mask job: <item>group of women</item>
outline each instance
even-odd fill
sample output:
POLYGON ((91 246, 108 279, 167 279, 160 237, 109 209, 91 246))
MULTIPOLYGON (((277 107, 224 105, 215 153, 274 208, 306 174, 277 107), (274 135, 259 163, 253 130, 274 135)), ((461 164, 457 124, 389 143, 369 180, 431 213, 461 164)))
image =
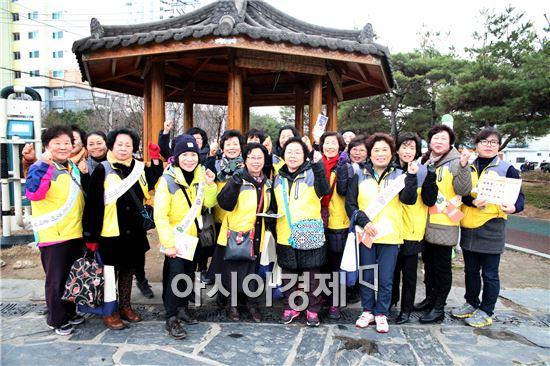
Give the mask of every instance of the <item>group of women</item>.
POLYGON ((65 276, 84 239, 88 248, 98 250, 105 264, 114 264, 118 274, 120 311, 104 318, 105 324, 114 330, 125 326, 122 320, 139 321, 140 317, 130 306, 131 277, 135 268, 142 265, 143 254, 149 247, 137 204, 149 196, 149 189, 155 185, 154 218, 165 260, 163 271, 163 299, 166 312, 166 329, 173 338, 182 339, 187 335, 183 325, 197 323, 189 308, 189 281, 175 281, 182 273, 192 278, 197 267, 205 283, 221 276, 221 283, 238 301, 228 301, 228 296, 219 295, 217 303, 227 307, 228 317, 234 321, 240 320, 242 307, 246 307, 253 322, 262 322, 258 301, 245 290, 256 291, 258 284, 244 279, 259 272, 260 253, 266 249, 268 230, 276 243, 277 265, 282 269, 284 306, 280 321, 290 324, 304 312, 307 326, 320 326, 319 314, 324 302, 329 301, 328 316, 338 320, 342 304, 339 296, 324 295, 320 290, 320 275, 339 271, 350 226, 356 226, 362 279, 359 289, 363 311, 355 323, 357 327, 364 328, 375 322, 377 332, 387 332, 390 307, 400 301, 400 313, 394 321, 399 324, 408 322, 412 310, 426 310, 420 321, 426 323, 440 321, 451 284, 451 249, 460 242, 464 250, 466 281, 466 304, 452 311, 452 315, 464 319, 471 326, 489 326, 499 289, 498 264, 503 250, 506 215, 523 210, 523 194, 512 204, 497 205, 476 199, 476 185, 489 174, 518 179, 517 170, 497 157, 501 136, 495 129, 484 129, 476 139, 477 159, 470 163, 468 150, 456 151, 453 130, 443 125, 434 126, 428 133, 428 151, 421 157, 420 137, 414 133, 401 133, 396 140, 384 133, 375 133, 367 137, 326 131, 313 145, 292 126, 282 127, 274 144, 261 131, 251 130, 244 136, 237 130, 226 130, 219 140, 220 151, 210 151, 205 131, 195 128, 169 142, 170 121, 159 138, 160 151, 168 163, 163 172, 145 166, 132 157, 140 142, 131 130, 112 131, 106 138, 106 161, 94 158, 95 166, 83 175, 69 157, 73 139, 70 130, 55 126, 44 133, 43 142, 46 149, 41 161, 30 167, 26 194, 33 202, 33 220, 44 223, 50 214, 51 220, 37 230, 46 276, 47 303, 50 310, 48 324, 61 334, 80 321, 72 306, 59 299, 65 276), (204 227, 205 216, 211 209, 218 233, 213 253, 198 239, 204 227), (425 268, 426 300, 414 305, 418 256, 421 251, 425 268), (234 243, 249 243, 250 257, 235 257, 234 243), (67 212, 58 221, 55 213, 61 206, 67 212), (305 287, 290 279, 299 276, 308 283, 305 287), (374 282, 376 270, 379 288, 367 285, 374 282), (480 302, 481 272, 483 276, 483 297, 480 302), (87 189, 80 183, 88 179, 87 189), (211 255, 210 268, 206 266, 211 255))

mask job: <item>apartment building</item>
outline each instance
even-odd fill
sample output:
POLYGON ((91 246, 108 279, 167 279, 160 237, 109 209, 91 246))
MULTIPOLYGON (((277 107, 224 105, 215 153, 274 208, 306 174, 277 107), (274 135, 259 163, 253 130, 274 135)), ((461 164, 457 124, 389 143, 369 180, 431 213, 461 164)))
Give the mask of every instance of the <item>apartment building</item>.
POLYGON ((99 0, 90 1, 82 0, 69 1, 63 0, 0 0, 0 47, 1 53, 0 88, 9 85, 18 85, 29 86, 40 92, 46 111, 83 110, 106 104, 112 99, 111 92, 90 88, 88 84, 81 81, 81 76, 76 59, 71 50, 73 42, 90 35, 90 18, 96 17, 104 24, 132 24, 169 18, 188 11, 200 1, 194 0, 122 0, 117 1, 99 0))

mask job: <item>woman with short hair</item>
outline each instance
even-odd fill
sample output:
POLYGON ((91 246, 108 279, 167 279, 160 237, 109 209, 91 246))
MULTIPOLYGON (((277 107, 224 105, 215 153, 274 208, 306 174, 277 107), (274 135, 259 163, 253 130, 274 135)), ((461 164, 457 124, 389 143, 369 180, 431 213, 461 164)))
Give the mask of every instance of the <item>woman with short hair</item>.
MULTIPOLYGON (((479 199, 477 190, 473 189, 469 195, 463 197, 463 209, 464 217, 461 222, 461 233, 460 242, 464 259, 465 285, 465 305, 451 310, 451 315, 457 318, 465 319, 466 324, 475 327, 484 327, 492 324, 492 317, 500 289, 499 270, 500 258, 505 246, 506 226, 508 215, 520 212, 524 209, 524 196, 521 190, 514 204, 509 203, 495 204, 479 199), (483 287, 481 302, 479 296, 483 287)), ((476 188, 486 179, 490 177, 504 177, 514 179, 520 179, 519 173, 511 164, 500 159, 498 155, 502 137, 499 131, 493 128, 484 128, 475 138, 475 145, 478 156, 470 165, 471 171, 472 186, 476 188)))

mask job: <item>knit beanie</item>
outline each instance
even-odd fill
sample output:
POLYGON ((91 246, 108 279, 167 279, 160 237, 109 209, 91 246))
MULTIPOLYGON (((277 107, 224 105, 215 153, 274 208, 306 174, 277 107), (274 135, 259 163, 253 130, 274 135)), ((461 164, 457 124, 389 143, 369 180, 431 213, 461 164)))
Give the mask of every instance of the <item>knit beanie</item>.
POLYGON ((176 143, 174 149, 173 156, 177 159, 180 154, 191 151, 199 155, 199 149, 195 139, 192 135, 184 134, 176 137, 176 143))

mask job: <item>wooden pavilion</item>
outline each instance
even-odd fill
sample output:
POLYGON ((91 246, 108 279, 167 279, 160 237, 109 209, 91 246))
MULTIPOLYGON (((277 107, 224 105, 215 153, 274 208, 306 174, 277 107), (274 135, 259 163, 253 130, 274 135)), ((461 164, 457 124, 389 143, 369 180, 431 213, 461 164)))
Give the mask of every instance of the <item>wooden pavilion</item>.
POLYGON ((337 102, 385 93, 393 87, 388 48, 373 42, 373 30, 370 22, 361 31, 332 29, 303 22, 290 16, 259 0, 219 0, 182 16, 144 24, 102 26, 96 18, 91 19, 91 36, 76 41, 73 46, 82 74, 82 79, 95 87, 144 97, 144 147, 149 142, 155 142, 165 119, 165 102, 184 102, 184 129, 193 126, 193 104, 228 105, 228 128, 246 131, 249 125, 249 108, 257 106, 295 105, 295 126, 303 133, 304 119, 304 105, 309 104, 309 131, 312 131, 317 115, 321 113, 323 104, 327 105, 328 129, 337 130, 337 102))

